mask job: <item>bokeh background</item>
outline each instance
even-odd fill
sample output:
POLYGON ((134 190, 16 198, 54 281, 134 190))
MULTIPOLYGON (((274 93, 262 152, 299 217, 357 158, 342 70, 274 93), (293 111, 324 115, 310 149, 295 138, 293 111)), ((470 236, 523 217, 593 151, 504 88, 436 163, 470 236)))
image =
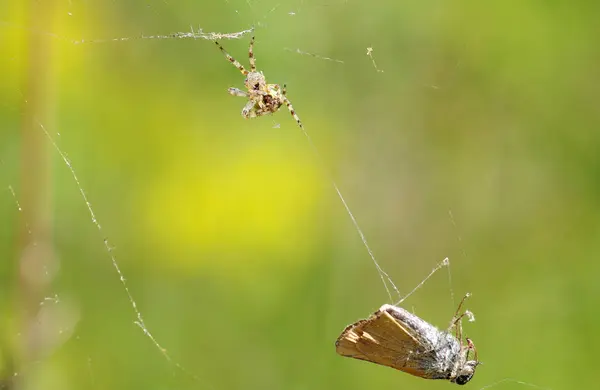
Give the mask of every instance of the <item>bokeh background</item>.
MULTIPOLYGON (((477 322, 465 324, 465 333, 476 342, 483 364, 468 387, 480 389, 509 377, 550 389, 593 388, 597 385, 600 248, 600 59, 598 6, 595 2, 429 1, 422 2, 318 0, 120 1, 74 0, 70 1, 2 1, 0 23, 0 387, 8 389, 280 389, 451 388, 451 383, 423 380, 387 368, 335 355, 334 342, 345 325, 367 316, 389 300, 378 274, 332 187, 330 177, 335 178, 382 266, 406 294, 446 257, 451 258, 451 281, 443 268, 403 305, 443 329, 463 293, 472 292, 468 305, 477 322), (237 32, 256 25, 255 57, 270 83, 287 83, 289 97, 321 155, 317 157, 287 111, 249 121, 239 116, 245 100, 227 95, 228 86, 243 87, 243 78, 208 39, 138 39, 78 44, 73 42, 191 31, 237 32), (71 173, 43 130, 44 128, 71 162, 101 227, 99 232, 71 173), (165 351, 161 350, 143 332, 110 255, 114 256, 147 327, 165 351), (297 49, 344 62, 340 63, 297 53, 297 49)), ((246 63, 249 35, 221 42, 233 56, 246 63)), ((497 389, 523 389, 524 385, 503 381, 497 389)))

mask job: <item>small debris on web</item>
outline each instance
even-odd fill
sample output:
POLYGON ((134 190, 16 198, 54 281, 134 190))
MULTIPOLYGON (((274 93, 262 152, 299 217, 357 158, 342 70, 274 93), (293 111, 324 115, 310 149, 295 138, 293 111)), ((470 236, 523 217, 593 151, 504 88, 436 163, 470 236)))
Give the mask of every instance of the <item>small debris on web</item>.
POLYGON ((379 69, 374 59, 372 54, 373 52, 373 48, 371 47, 367 47, 367 53, 366 51, 367 56, 371 59, 373 65, 377 72, 381 73, 385 72, 383 70, 379 69))
POLYGON ((467 310, 466 309, 465 314, 467 317, 469 322, 475 322, 475 317, 474 315, 471 311, 467 310))
POLYGON ((41 301, 39 305, 42 306, 47 303, 49 303, 58 304, 60 301, 58 294, 54 294, 54 296, 50 297, 46 297, 41 301))

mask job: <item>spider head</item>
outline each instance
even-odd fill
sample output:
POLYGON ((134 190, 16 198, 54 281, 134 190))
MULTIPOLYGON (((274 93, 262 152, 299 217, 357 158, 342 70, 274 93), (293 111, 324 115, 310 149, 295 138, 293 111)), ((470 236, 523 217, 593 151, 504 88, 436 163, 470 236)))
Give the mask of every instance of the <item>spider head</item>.
POLYGON ((253 72, 248 73, 245 81, 245 85, 248 90, 264 90, 266 86, 266 81, 264 75, 258 71, 253 72))

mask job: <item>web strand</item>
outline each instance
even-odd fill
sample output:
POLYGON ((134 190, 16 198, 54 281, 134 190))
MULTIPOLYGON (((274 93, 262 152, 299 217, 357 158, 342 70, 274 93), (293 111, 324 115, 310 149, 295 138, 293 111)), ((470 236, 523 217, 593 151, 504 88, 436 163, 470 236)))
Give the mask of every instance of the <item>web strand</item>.
POLYGON ((289 52, 296 53, 303 56, 309 56, 317 59, 338 63, 343 64, 346 63, 342 60, 332 58, 308 52, 303 51, 298 48, 296 49, 284 48, 284 50, 289 52))
MULTIPOLYGON (((467 255, 464 244, 463 243, 462 238, 459 232, 453 213, 451 209, 449 209, 448 212, 450 220, 455 229, 457 233, 456 237, 462 252, 463 257, 466 261, 467 255)), ((451 295, 453 304, 454 306, 454 296, 453 291, 451 291, 451 295)), ((449 273, 449 281, 451 277, 449 273)))
POLYGON ((531 383, 518 380, 510 378, 505 378, 501 380, 500 380, 489 385, 487 385, 479 389, 479 390, 483 390, 494 387, 503 383, 514 383, 533 388, 543 390, 552 390, 549 388, 541 386, 531 383))
POLYGON ((19 212, 22 212, 22 208, 19 202, 13 187, 11 186, 13 185, 8 185, 8 189, 11 194, 13 198, 17 208, 19 212))
POLYGON ((200 27, 197 31, 185 32, 176 32, 168 34, 146 35, 123 37, 100 39, 87 39, 73 40, 56 34, 8 22, 0 21, 0 26, 5 26, 11 28, 27 31, 72 43, 74 45, 94 43, 122 42, 149 39, 156 39, 160 40, 167 39, 204 39, 206 40, 239 39, 253 30, 249 29, 230 33, 208 32, 204 32, 200 27))
MULTIPOLYGON (((329 172, 327 172, 329 179, 352 222, 361 239, 379 274, 391 302, 394 300, 391 293, 388 283, 391 285, 396 294, 400 297, 403 297, 389 275, 385 272, 376 259, 370 247, 364 234, 341 192, 338 186, 329 172)), ((311 137, 302 125, 299 122, 298 124, 309 143, 315 155, 321 164, 320 165, 324 167, 323 160, 311 137)))
POLYGON ((231 39, 238 39, 254 30, 252 29, 248 29, 233 33, 203 32, 201 28, 196 31, 186 32, 177 32, 165 35, 147 35, 124 37, 103 39, 77 40, 70 41, 74 44, 97 43, 120 42, 136 40, 149 39, 202 39, 214 41, 214 40, 231 39))
POLYGON ((449 258, 446 258, 441 262, 412 290, 393 305, 397 306, 401 304, 403 302, 426 283, 428 279, 434 275, 437 271, 443 267, 447 266, 449 270, 450 266, 450 263, 449 258))
MULTIPOLYGON (((149 338, 165 359, 187 375, 199 382, 203 382, 200 378, 187 370, 177 362, 173 360, 166 350, 158 341, 150 331, 146 325, 135 300, 127 284, 123 273, 113 252, 113 247, 107 238, 103 239, 104 246, 111 260, 113 267, 117 273, 120 281, 125 291, 136 318, 134 322, 142 331, 145 336, 149 338)), ((90 202, 73 167, 72 163, 67 156, 60 148, 54 139, 41 122, 37 122, 44 133, 69 170, 77 186, 82 198, 86 205, 92 222, 103 236, 103 230, 98 220, 90 202)))
MULTIPOLYGON (((18 199, 15 191, 12 185, 8 185, 8 189, 11 194, 13 198, 18 212, 21 213, 23 212, 23 209, 18 199)), ((31 227, 27 221, 26 222, 25 220, 24 225, 27 230, 27 233, 31 236, 32 234, 31 227)))

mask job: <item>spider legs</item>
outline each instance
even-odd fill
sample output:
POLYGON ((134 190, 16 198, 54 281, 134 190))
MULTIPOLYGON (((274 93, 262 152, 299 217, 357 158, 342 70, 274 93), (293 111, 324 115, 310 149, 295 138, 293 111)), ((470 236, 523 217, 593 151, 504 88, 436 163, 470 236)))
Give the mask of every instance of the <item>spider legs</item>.
POLYGON ((462 299, 459 304, 455 314, 451 322, 449 329, 451 331, 454 327, 456 337, 462 345, 462 318, 468 315, 468 310, 461 314, 459 314, 462 307, 465 301, 470 295, 468 292, 462 299))
POLYGON ((474 360, 478 362, 479 362, 478 358, 478 354, 474 344, 472 340, 468 338, 466 338, 467 346, 468 349, 473 351, 474 353, 474 360))
POLYGON ((253 118, 257 117, 256 107, 256 103, 250 99, 243 108, 241 114, 245 119, 253 118))
POLYGON ((253 49, 255 38, 253 34, 249 45, 249 61, 251 69, 250 71, 253 72, 257 71, 256 70, 256 61, 254 56, 253 49))
POLYGON ((234 88, 232 87, 228 89, 228 93, 234 96, 245 97, 249 96, 248 95, 247 93, 237 88, 234 88))
POLYGON ((241 71, 242 74, 247 75, 249 72, 241 64, 225 51, 225 50, 218 41, 215 41, 215 43, 224 55, 237 69, 241 71))
POLYGON ((283 83, 281 92, 283 104, 284 102, 293 117, 294 118, 301 129, 304 130, 302 123, 300 119, 295 112, 295 111, 290 101, 287 99, 286 94, 287 90, 286 89, 286 84, 284 84, 283 83))
POLYGON ((230 87, 228 89, 228 93, 234 96, 245 97, 249 99, 248 101, 242 110, 241 114, 245 119, 253 118, 267 114, 272 113, 265 104, 263 100, 263 96, 267 96, 268 93, 261 91, 257 91, 253 90, 248 92, 238 89, 239 88, 230 87))
POLYGON ((291 114, 296 121, 300 128, 304 131, 304 129, 302 123, 300 119, 295 112, 295 111, 289 100, 285 96, 285 87, 284 85, 283 92, 283 101, 286 105, 291 114))

